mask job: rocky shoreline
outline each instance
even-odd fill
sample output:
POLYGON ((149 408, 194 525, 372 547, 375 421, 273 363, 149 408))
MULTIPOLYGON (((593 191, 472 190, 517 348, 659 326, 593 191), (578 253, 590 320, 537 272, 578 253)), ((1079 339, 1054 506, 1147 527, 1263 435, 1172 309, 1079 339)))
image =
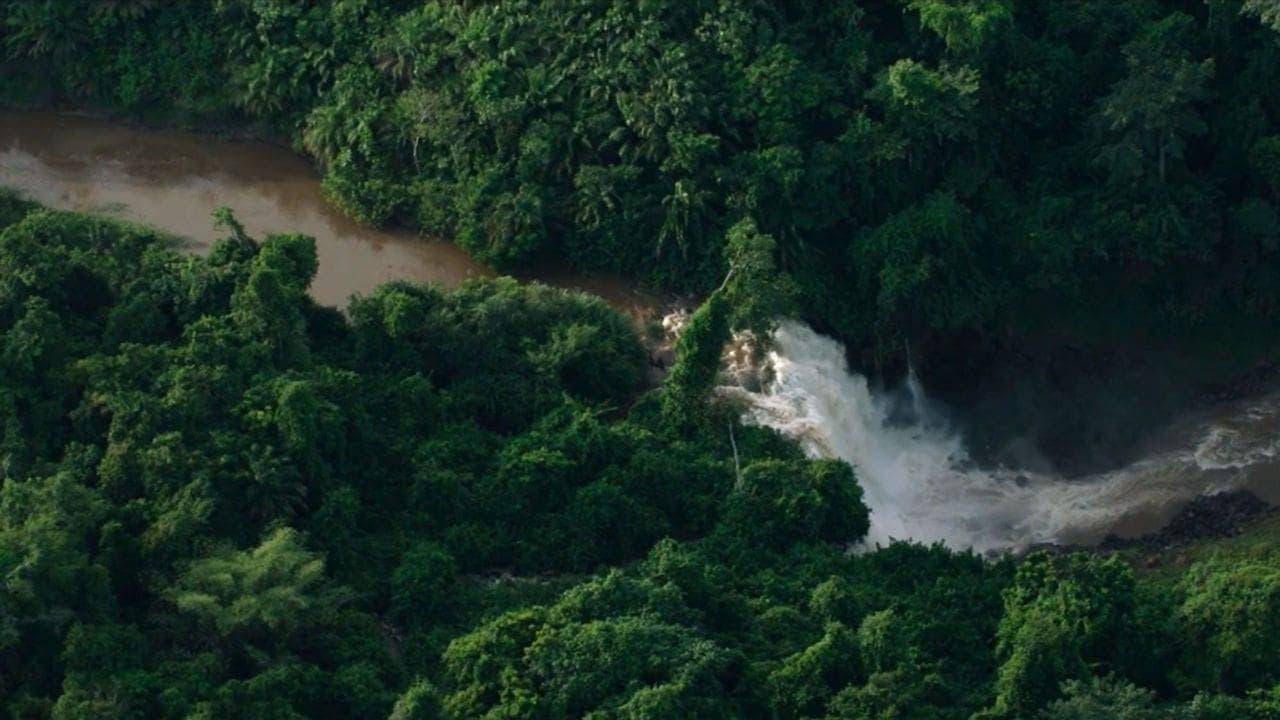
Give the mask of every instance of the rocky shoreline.
MULTIPOLYGON (((1276 511, 1275 507, 1248 490, 1232 490, 1213 494, 1199 496, 1188 503, 1160 531, 1133 538, 1126 538, 1110 535, 1097 545, 1090 546, 1053 544, 1041 544, 1031 547, 1028 551, 1045 551, 1063 553, 1082 551, 1103 554, 1133 551, 1145 554, 1162 553, 1200 540, 1226 538, 1241 535, 1252 521, 1276 511)), ((1153 558, 1149 558, 1147 564, 1152 564, 1153 558)))

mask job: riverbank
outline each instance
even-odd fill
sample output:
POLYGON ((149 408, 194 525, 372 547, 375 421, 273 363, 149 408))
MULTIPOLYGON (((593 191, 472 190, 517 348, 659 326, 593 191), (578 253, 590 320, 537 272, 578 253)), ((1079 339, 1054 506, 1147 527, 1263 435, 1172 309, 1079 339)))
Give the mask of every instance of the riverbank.
MULTIPOLYGON (((486 277, 494 273, 452 244, 408 233, 378 229, 352 220, 328 203, 312 163, 283 147, 173 130, 147 130, 81 115, 46 113, 0 112, 0 136, 8 139, 0 149, 0 185, 16 186, 47 206, 99 212, 140 222, 195 240, 190 248, 199 254, 214 234, 209 215, 218 205, 229 205, 251 234, 261 237, 271 232, 301 232, 316 237, 320 268, 310 291, 323 304, 343 306, 352 294, 366 293, 381 283, 399 279, 432 282, 452 288, 469 277, 486 277)), ((1133 438, 1158 433, 1169 418, 1178 416, 1172 407, 1154 405, 1130 383, 1105 382, 1100 375, 1079 386, 1068 402, 1050 402, 1054 396, 1040 388, 1022 398, 1020 407, 1011 409, 1007 401, 1018 396, 1020 377, 1006 378, 1006 384, 979 383, 973 374, 970 378, 986 395, 953 407, 956 424, 971 431, 987 429, 1005 450, 1022 441, 1025 452, 984 453, 985 445, 966 436, 966 447, 981 465, 993 457, 1012 467, 1060 472, 1071 449, 1083 455, 1098 449, 1098 438, 1124 440, 1131 456, 1153 451, 1133 438), (1075 439, 1067 450, 1042 443, 1034 433, 1037 421, 1058 429, 1057 435, 1075 439), (1106 412, 1093 411, 1085 398, 1107 400, 1106 412)), ((656 320, 681 301, 647 291, 625 278, 598 273, 578 273, 563 265, 545 264, 518 276, 596 294, 634 321, 650 352, 649 385, 656 385, 672 359, 660 333, 648 332, 656 320)), ((1261 374, 1223 385, 1238 396, 1263 387, 1261 374)), ((1107 469, 1121 464, 1113 454, 1088 467, 1107 469)), ((1203 396, 1225 398, 1227 389, 1203 396)), ((1154 522, 1144 515, 1139 525, 1154 522)))
MULTIPOLYGON (((262 237, 274 232, 300 232, 316 238, 320 269, 310 289, 320 303, 343 308, 352 294, 365 293, 388 281, 407 280, 436 283, 450 289, 469 278, 495 276, 494 270, 476 261, 451 242, 406 231, 381 229, 353 220, 331 205, 321 189, 319 174, 311 163, 282 144, 170 129, 147 129, 81 113, 0 110, 0 186, 11 187, 47 207, 92 212, 139 222, 191 240, 190 250, 202 254, 215 234, 210 216, 215 207, 228 206, 251 235, 262 237)), ((608 273, 578 273, 563 265, 547 263, 516 276, 595 294, 641 325, 664 314, 674 299, 644 290, 638 284, 608 273)))
POLYGON ((219 119, 208 116, 167 117, 163 119, 151 118, 135 113, 127 113, 107 107, 47 98, 37 102, 0 104, 0 112, 10 112, 84 119, 135 130, 152 132, 177 131, 205 136, 220 141, 255 143, 270 145, 297 153, 287 136, 263 121, 238 116, 226 115, 219 119))
POLYGON ((1199 541, 1224 539, 1241 536, 1250 527, 1276 512, 1277 508, 1263 500, 1249 490, 1236 490, 1197 497, 1181 509, 1167 525, 1157 532, 1135 538, 1106 537, 1099 547, 1099 551, 1135 551, 1141 554, 1164 553, 1199 541))
POLYGON ((1107 536, 1098 545, 1054 544, 1039 544, 1028 548, 1027 552, 1048 551, 1057 554, 1086 552, 1103 555, 1120 555, 1130 558, 1138 567, 1153 568, 1172 563, 1187 564, 1189 558, 1183 551, 1189 547, 1212 544, 1249 535, 1270 535, 1280 530, 1280 508, 1263 500, 1250 490, 1242 489, 1198 496, 1187 503, 1160 530, 1134 537, 1107 536))

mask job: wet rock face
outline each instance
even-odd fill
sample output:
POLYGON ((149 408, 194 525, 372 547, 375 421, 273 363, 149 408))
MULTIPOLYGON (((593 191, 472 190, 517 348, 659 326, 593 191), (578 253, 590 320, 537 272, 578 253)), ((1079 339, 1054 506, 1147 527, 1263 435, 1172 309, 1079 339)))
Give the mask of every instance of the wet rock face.
POLYGON ((1191 501, 1161 531, 1136 538, 1126 539, 1110 536, 1101 543, 1099 550, 1115 550, 1135 548, 1151 551, 1160 551, 1186 544, 1194 540, 1231 537, 1241 533, 1245 524, 1256 517, 1272 512, 1276 509, 1248 490, 1237 490, 1209 495, 1203 495, 1191 501))
POLYGON ((1198 394, 1199 402, 1203 405, 1210 405, 1240 399, 1261 393, 1274 384, 1280 373, 1280 362, 1263 360, 1246 372, 1222 382, 1202 385, 1198 394))

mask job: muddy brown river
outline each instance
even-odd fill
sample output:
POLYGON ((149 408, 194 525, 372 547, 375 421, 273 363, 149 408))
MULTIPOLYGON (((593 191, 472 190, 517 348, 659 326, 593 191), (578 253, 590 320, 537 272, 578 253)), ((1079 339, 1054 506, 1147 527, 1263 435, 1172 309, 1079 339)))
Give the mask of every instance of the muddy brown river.
MULTIPOLYGON (((1196 493, 1247 487, 1273 503, 1280 500, 1280 394, 1231 403, 1182 419, 1142 461, 1080 483, 1016 473, 1016 483, 996 472, 956 466, 964 452, 953 435, 925 427, 896 428, 880 417, 882 409, 862 378, 846 370, 843 347, 793 325, 774 350, 774 384, 745 398, 749 416, 801 441, 813 454, 842 457, 856 467, 873 508, 873 538, 910 537, 984 549, 1009 548, 1036 542, 1095 542, 1110 531, 1129 536, 1154 530, 1196 493)), ((43 112, 0 111, 0 185, 15 188, 46 206, 92 212, 148 224, 184 238, 194 252, 202 252, 217 235, 210 218, 215 207, 228 206, 254 237, 276 232, 301 232, 315 237, 320 266, 310 291, 319 302, 337 307, 387 281, 405 278, 453 287, 467 279, 495 274, 448 242, 370 227, 346 218, 323 198, 317 171, 306 161, 280 146, 177 131, 135 128, 87 117, 43 112)), ((591 292, 637 320, 651 319, 671 304, 618 277, 577 273, 560 266, 528 273, 527 278, 591 292)))
MULTIPOLYGON (((251 235, 261 238, 272 232, 299 232, 315 237, 320 267, 311 287, 312 295, 323 304, 345 308, 351 295, 367 293, 383 282, 401 279, 432 282, 453 288, 466 279, 496 274, 451 243, 406 232, 374 228, 349 219, 328 203, 321 192, 318 173, 308 162, 287 149, 263 142, 230 140, 190 132, 136 128, 94 118, 48 112, 0 111, 0 186, 15 188, 48 207, 85 211, 144 223, 185 238, 195 252, 203 252, 217 236, 210 215, 218 206, 228 206, 251 235)), ((636 320, 652 317, 665 303, 619 276, 584 274, 551 265, 524 277, 593 293, 636 320)))

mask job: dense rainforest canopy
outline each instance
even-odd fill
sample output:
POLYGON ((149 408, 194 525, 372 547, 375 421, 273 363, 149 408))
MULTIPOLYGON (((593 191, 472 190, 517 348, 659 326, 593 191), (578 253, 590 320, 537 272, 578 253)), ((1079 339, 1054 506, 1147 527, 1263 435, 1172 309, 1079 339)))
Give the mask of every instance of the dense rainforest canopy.
MULTIPOLYGON (((216 217, 223 237, 204 258, 178 254, 174 241, 146 228, 0 199, 0 715, 21 719, 558 718, 756 718, 772 720, 1275 720, 1280 710, 1280 529, 1136 568, 1124 557, 1037 554, 1015 561, 905 543, 849 555, 869 526, 855 472, 841 461, 811 460, 773 431, 745 425, 708 395, 727 334, 792 310, 849 342, 864 366, 913 356, 933 379, 1001 380, 997 356, 1056 377, 1064 347, 1094 376, 1111 352, 1163 353, 1222 372, 1273 352, 1280 307, 1280 9, 1273 0, 911 0, 804 2, 753 0, 209 0, 0 0, 0 103, 89 105, 150 122, 266 129, 317 160, 329 195, 354 216, 444 235, 501 269, 553 257, 704 295, 681 338, 677 362, 660 388, 643 387, 644 356, 632 326, 592 297, 504 279, 472 282, 455 291, 393 282, 339 310, 317 306, 305 293, 317 267, 313 241, 299 234, 250 239, 229 211, 216 217)), ((1040 413, 1069 412, 1072 402, 1033 405, 1040 413)))
POLYGON ((1202 559, 1178 570, 1140 575, 1118 557, 1036 555, 1017 563, 900 542, 859 556, 846 553, 868 530, 868 512, 852 469, 841 461, 809 460, 772 430, 745 426, 707 395, 728 331, 752 324, 751 299, 785 291, 772 264, 773 239, 747 224, 729 233, 730 272, 681 335, 678 361, 661 387, 640 392, 643 355, 631 326, 596 298, 507 279, 474 281, 453 292, 399 282, 354 299, 348 314, 317 306, 305 292, 317 266, 313 240, 296 234, 250 239, 228 211, 217 217, 225 235, 206 257, 183 256, 153 231, 91 216, 45 210, 6 196, 0 202, 0 711, 10 718, 541 718, 955 718, 1274 718, 1280 707, 1280 543, 1202 559))
POLYGON ((1280 88, 1280 15, 1272 0, 1073 0, 908 0, 800 2, 757 0, 380 0, 155 2, 151 0, 17 0, 0 3, 1 102, 90 104, 146 120, 235 127, 252 120, 287 138, 322 165, 330 197, 357 217, 451 237, 472 254, 503 269, 554 256, 584 268, 617 270, 665 286, 707 292, 725 272, 725 230, 746 219, 777 240, 778 263, 797 281, 804 317, 849 343, 862 367, 896 367, 910 352, 933 387, 963 404, 1018 381, 1028 396, 978 416, 1011 415, 1010 427, 1044 426, 1039 443, 1051 449, 1090 434, 1098 442, 1133 431, 1130 416, 1099 429, 1106 402, 1076 408, 1103 370, 1115 376, 1114 389, 1165 399, 1182 388, 1170 375, 1198 380, 1235 372, 1273 351, 1280 312, 1280 88))

